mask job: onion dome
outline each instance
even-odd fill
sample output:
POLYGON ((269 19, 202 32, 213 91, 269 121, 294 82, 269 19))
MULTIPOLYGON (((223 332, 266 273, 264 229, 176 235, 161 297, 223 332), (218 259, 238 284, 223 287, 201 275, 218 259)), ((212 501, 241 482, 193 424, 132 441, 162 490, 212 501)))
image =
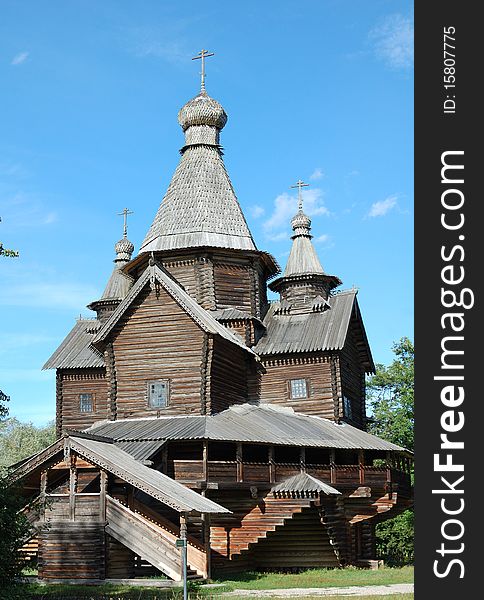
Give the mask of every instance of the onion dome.
POLYGON ((191 126, 204 126, 216 127, 219 131, 224 127, 227 121, 227 115, 219 102, 209 96, 204 89, 198 95, 186 103, 180 110, 178 114, 178 121, 184 132, 191 126))
POLYGON ((300 209, 296 215, 292 218, 291 223, 292 228, 295 232, 293 238, 302 235, 313 237, 310 233, 311 223, 311 219, 300 209))
POLYGON ((118 241, 114 246, 116 254, 115 262, 122 261, 127 262, 131 260, 131 257, 134 250, 134 244, 125 237, 118 241))

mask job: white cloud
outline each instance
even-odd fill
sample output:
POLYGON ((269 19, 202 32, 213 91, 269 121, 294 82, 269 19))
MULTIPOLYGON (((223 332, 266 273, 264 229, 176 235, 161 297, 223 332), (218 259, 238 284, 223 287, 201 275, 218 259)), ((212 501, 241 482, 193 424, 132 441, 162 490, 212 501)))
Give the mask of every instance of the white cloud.
POLYGON ((318 180, 325 176, 321 168, 317 167, 310 176, 309 179, 312 180, 318 180))
POLYGON ((377 57, 384 62, 390 67, 396 69, 408 69, 413 66, 414 56, 414 27, 412 19, 399 14, 395 14, 387 17, 369 33, 369 40, 377 57))
POLYGON ((45 203, 34 194, 19 192, 2 194, 0 189, 0 209, 6 222, 8 218, 9 227, 13 230, 17 228, 46 226, 55 223, 59 220, 58 214, 53 211, 46 211, 45 203))
POLYGON ((25 51, 14 56, 10 64, 14 66, 16 66, 20 65, 26 61, 29 56, 29 52, 25 51))
POLYGON ((390 196, 384 200, 373 203, 368 214, 368 217, 380 217, 385 215, 397 205, 397 196, 390 196))
POLYGON ((259 205, 255 205, 249 208, 250 212, 253 218, 258 218, 265 214, 265 209, 259 205))
MULTIPOLYGON (((268 234, 283 227, 287 227, 290 223, 291 218, 296 214, 298 207, 298 197, 285 192, 276 197, 274 201, 274 209, 268 220, 265 221, 264 228, 268 234)), ((323 201, 323 191, 317 187, 309 190, 303 190, 302 195, 304 208, 304 212, 310 216, 323 215, 329 215, 329 211, 323 201)))
POLYGON ((285 231, 281 231, 283 232, 275 233, 266 233, 266 239, 277 242, 278 241, 288 240, 289 238, 289 234, 285 231))
POLYGON ((330 238, 331 237, 327 234, 323 234, 319 236, 318 236, 313 239, 313 242, 319 244, 323 244, 329 242, 330 238))

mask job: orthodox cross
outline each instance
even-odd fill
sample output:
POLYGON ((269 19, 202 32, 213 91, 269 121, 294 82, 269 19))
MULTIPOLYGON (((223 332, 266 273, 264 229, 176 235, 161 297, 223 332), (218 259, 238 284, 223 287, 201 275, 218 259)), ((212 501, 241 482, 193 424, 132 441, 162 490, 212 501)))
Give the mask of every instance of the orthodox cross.
POLYGON ((192 60, 202 59, 201 60, 201 90, 204 91, 205 89, 205 58, 210 56, 214 56, 214 53, 211 53, 204 49, 203 49, 199 52, 197 56, 193 57, 192 60))
POLYGON ((302 211, 303 206, 302 197, 302 189, 303 187, 307 187, 310 185, 306 183, 305 184, 302 180, 298 180, 295 185, 291 186, 291 188, 298 188, 298 211, 302 211))
POLYGON ((134 213, 127 208, 124 208, 122 212, 117 214, 124 217, 123 222, 124 220, 124 227, 123 232, 124 238, 127 238, 127 216, 134 213))

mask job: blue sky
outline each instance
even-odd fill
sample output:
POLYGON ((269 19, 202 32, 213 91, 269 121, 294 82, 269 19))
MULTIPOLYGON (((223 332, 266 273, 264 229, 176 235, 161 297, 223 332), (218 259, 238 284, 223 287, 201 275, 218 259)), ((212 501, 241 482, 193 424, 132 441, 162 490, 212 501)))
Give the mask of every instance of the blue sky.
POLYGON ((176 119, 179 108, 198 92, 200 64, 189 59, 204 47, 217 54, 207 61, 207 92, 223 104, 229 118, 222 135, 226 166, 258 247, 273 253, 283 267, 290 248, 290 219, 297 207, 296 191, 289 187, 300 178, 311 184, 305 195, 305 208, 313 220, 314 242, 325 270, 342 278, 344 288, 359 287, 358 297, 375 361, 386 364, 392 360, 391 344, 403 336, 413 337, 413 23, 411 2, 392 0, 326 0, 213 2, 145 0, 141 2, 79 0, 42 2, 2 0, 0 8, 0 217, 0 239, 6 247, 20 250, 19 259, 0 259, 0 389, 11 396, 10 415, 41 425, 55 416, 55 373, 40 369, 80 316, 94 316, 84 306, 100 296, 113 267, 114 244, 122 235, 121 209, 130 207, 129 238, 139 248, 177 164, 184 137, 176 119))

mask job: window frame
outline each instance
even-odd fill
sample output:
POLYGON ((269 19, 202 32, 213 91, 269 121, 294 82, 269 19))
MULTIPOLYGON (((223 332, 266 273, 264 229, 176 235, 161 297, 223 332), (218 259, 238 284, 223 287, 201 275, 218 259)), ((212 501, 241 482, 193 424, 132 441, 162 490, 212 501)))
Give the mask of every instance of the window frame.
POLYGON ((299 377, 301 378, 288 379, 288 386, 289 398, 292 400, 299 400, 308 399, 310 396, 310 390, 309 379, 299 377), (300 382, 304 381, 305 387, 305 396, 294 396, 293 393, 293 385, 292 387, 293 382, 300 382))
POLYGON ((155 410, 161 410, 168 407, 170 405, 171 383, 170 379, 158 379, 156 380, 151 380, 147 381, 147 402, 148 408, 155 410), (166 401, 164 405, 158 405, 152 404, 151 399, 151 389, 150 389, 153 384, 166 384, 166 401))
POLYGON ((94 413, 96 409, 95 406, 96 406, 95 399, 95 393, 93 392, 83 392, 78 394, 79 408, 79 412, 82 414, 89 414, 94 413), (91 406, 90 410, 84 410, 82 406, 82 401, 83 403, 82 397, 84 396, 90 396, 91 404, 91 406))

